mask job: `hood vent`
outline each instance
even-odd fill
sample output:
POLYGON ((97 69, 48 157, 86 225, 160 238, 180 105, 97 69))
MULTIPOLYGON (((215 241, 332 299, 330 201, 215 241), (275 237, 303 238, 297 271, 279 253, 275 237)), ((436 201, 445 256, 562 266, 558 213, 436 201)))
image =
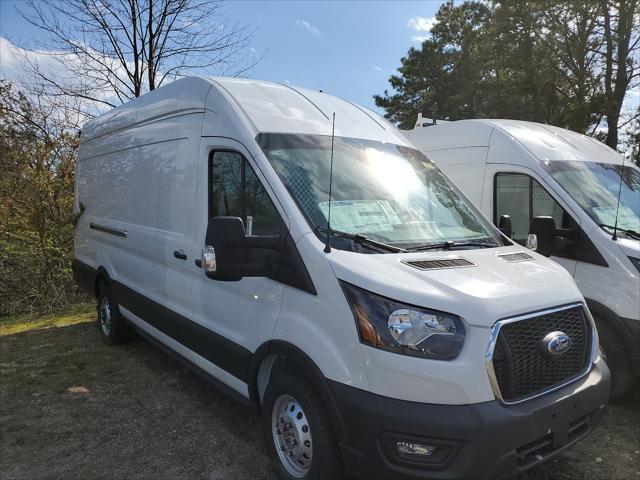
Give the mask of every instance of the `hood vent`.
POLYGON ((502 254, 497 256, 508 262, 512 263, 532 260, 535 258, 530 255, 524 252, 518 252, 516 253, 502 254))
POLYGON ((402 262, 419 270, 425 270, 445 269, 476 266, 475 264, 463 258, 448 258, 450 259, 428 260, 404 261, 402 262))

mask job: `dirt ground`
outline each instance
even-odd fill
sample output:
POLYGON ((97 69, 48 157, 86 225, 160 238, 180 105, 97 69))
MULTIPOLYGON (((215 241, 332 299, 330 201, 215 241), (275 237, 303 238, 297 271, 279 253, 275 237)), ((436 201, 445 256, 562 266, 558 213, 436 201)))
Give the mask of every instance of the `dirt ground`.
MULTIPOLYGON (((120 347, 109 347, 101 343, 91 319, 94 313, 78 313, 61 318, 0 321, 0 479, 209 479, 273 479, 258 418, 255 412, 234 402, 175 361, 140 339, 120 347)), ((602 425, 588 438, 554 460, 521 476, 518 480, 577 479, 640 479, 640 389, 639 385, 611 406, 602 425)))

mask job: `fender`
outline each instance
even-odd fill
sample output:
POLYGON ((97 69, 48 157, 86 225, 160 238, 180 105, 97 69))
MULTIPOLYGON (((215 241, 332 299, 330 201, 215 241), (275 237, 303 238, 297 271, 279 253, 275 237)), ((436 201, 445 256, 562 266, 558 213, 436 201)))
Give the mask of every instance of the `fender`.
POLYGON ((272 340, 261 345, 254 354, 249 374, 249 392, 252 402, 259 405, 260 401, 257 378, 260 367, 264 360, 273 355, 277 355, 278 359, 287 359, 297 366, 308 379, 319 394, 326 409, 334 433, 338 442, 349 444, 347 432, 337 404, 329 386, 326 378, 321 371, 309 356, 296 346, 284 341, 272 340))
POLYGON ((640 355, 640 347, 634 341, 634 337, 628 326, 625 323, 618 315, 606 306, 597 301, 589 299, 585 299, 588 307, 594 317, 599 317, 604 319, 608 324, 612 326, 614 330, 623 341, 630 361, 634 361, 632 357, 640 355))

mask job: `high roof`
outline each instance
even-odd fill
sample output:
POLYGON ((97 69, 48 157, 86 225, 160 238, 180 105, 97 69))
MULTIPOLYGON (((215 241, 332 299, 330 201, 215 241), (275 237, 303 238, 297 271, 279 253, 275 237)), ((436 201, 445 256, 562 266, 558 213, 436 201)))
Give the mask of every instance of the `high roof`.
POLYGON ((231 78, 205 77, 186 77, 126 103, 87 123, 83 129, 82 141, 84 141, 165 115, 203 111, 207 109, 217 112, 233 112, 244 119, 244 124, 250 126, 254 136, 261 132, 276 132, 330 135, 332 128, 332 114, 336 113, 335 136, 358 138, 408 145, 407 139, 386 120, 374 112, 345 100, 317 91, 267 81, 231 78), (217 90, 213 96, 211 89, 217 90))
POLYGON ((508 120, 479 120, 495 127, 512 136, 540 160, 562 160, 595 161, 611 163, 622 163, 622 156, 617 152, 601 142, 591 137, 569 130, 553 126, 526 121, 508 120))
POLYGON ((489 119, 474 119, 449 122, 427 127, 418 127, 404 133, 418 146, 425 151, 456 147, 473 146, 488 146, 496 140, 491 135, 501 134, 520 145, 538 160, 561 160, 594 161, 621 164, 623 159, 619 153, 595 139, 569 130, 528 121, 489 119))

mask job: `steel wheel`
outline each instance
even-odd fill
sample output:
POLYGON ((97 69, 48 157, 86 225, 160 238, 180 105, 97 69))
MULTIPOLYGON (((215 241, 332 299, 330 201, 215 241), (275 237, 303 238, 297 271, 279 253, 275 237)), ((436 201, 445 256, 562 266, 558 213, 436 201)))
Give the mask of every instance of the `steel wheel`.
POLYGON ((107 296, 104 296, 100 304, 99 309, 99 318, 100 326, 105 336, 109 337, 111 335, 112 327, 111 308, 107 296))
POLYGON ((280 462, 289 474, 297 478, 305 477, 311 467, 313 453, 311 432, 306 415, 301 406, 293 397, 285 394, 278 397, 274 403, 272 411, 272 434, 280 462))

